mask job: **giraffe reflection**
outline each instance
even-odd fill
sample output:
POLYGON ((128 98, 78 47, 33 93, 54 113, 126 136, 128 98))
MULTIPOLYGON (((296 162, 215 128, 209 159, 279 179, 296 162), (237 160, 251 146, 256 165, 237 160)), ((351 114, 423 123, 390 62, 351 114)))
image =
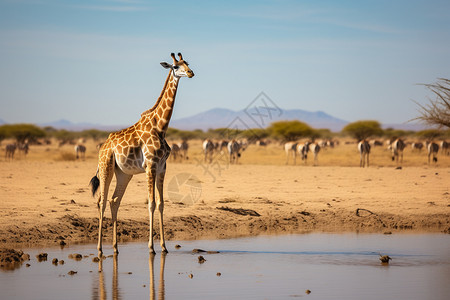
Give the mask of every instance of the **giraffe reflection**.
MULTIPOLYGON (((156 289, 155 284, 154 274, 155 254, 150 253, 149 260, 149 279, 150 277, 149 288, 150 300, 154 300, 157 299, 161 300, 165 299, 165 282, 164 277, 165 261, 167 253, 162 252, 160 262, 159 285, 157 289, 157 295, 155 292, 156 289)), ((104 300, 108 299, 108 294, 105 281, 105 273, 103 267, 103 261, 101 258, 98 264, 98 288, 94 286, 92 294, 92 299, 97 299, 104 300)), ((113 266, 112 289, 111 291, 113 300, 118 300, 123 298, 120 292, 119 284, 118 269, 118 256, 116 253, 113 257, 113 266)))
POLYGON ((150 284, 150 300, 153 300, 157 299, 161 300, 165 299, 165 284, 164 277, 165 259, 167 254, 164 252, 161 253, 160 270, 159 284, 158 293, 158 298, 155 297, 154 273, 154 266, 155 254, 151 253, 149 259, 150 284))
MULTIPOLYGON (((92 299, 96 299, 105 300, 107 299, 107 292, 105 287, 105 283, 103 265, 103 259, 100 259, 98 265, 98 272, 99 276, 98 285, 98 289, 93 289, 92 299)), ((120 292, 118 278, 118 255, 114 253, 113 258, 113 267, 112 290, 112 299, 117 300, 122 299, 120 292)))

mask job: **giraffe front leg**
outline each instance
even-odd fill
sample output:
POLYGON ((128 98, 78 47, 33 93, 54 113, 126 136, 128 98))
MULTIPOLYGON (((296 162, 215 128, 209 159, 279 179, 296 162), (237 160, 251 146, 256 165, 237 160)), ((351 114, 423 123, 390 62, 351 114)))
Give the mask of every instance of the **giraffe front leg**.
POLYGON ((149 220, 149 241, 148 245, 149 249, 149 252, 154 254, 155 253, 153 243, 153 226, 154 212, 156 207, 155 198, 155 174, 154 170, 149 170, 148 172, 147 170, 148 190, 148 198, 149 220))
POLYGON ((165 245, 164 231, 163 218, 164 205, 163 192, 163 187, 165 175, 165 165, 162 173, 158 174, 157 180, 157 184, 156 184, 159 195, 159 198, 157 202, 157 206, 159 214, 160 224, 160 242, 163 254, 164 253, 168 253, 168 251, 165 245))
POLYGON ((98 205, 99 217, 99 223, 98 228, 99 226, 98 239, 98 243, 97 247, 98 251, 98 257, 101 258, 103 253, 102 250, 102 230, 103 226, 104 214, 106 206, 106 202, 100 195, 100 198, 97 205, 98 205))

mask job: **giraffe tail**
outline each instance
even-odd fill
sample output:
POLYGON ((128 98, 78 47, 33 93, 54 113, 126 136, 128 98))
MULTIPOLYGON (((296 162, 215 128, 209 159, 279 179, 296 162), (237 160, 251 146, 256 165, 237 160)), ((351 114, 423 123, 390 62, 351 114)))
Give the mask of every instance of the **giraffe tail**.
POLYGON ((90 184, 89 184, 91 187, 92 194, 94 197, 99 187, 100 183, 100 181, 98 177, 98 170, 96 174, 90 181, 90 184))

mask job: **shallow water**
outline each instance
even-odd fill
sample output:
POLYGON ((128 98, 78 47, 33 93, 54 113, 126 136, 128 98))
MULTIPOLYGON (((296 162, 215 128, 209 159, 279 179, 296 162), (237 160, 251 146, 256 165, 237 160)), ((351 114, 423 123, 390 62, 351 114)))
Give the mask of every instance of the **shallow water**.
MULTIPOLYGON (((172 241, 167 243, 170 254, 149 255, 147 245, 143 243, 120 244, 118 257, 110 256, 100 263, 95 263, 92 259, 96 254, 95 245, 80 245, 57 249, 24 249, 31 256, 30 267, 23 266, 15 270, 0 272, 0 299, 205 299, 289 299, 293 298, 322 299, 450 299, 450 236, 441 234, 388 235, 368 234, 305 234, 301 235, 267 236, 222 240, 172 241), (389 265, 380 265, 379 253, 388 255, 393 258, 389 265), (42 252, 48 253, 48 261, 39 263, 34 255, 42 252), (217 254, 191 253, 194 248, 221 252, 217 254), (80 262, 69 258, 68 254, 79 253, 85 256, 80 262), (56 266, 51 263, 53 258, 63 259, 65 264, 56 266), (207 260, 202 265, 198 261, 199 254, 207 260), (78 272, 72 276, 67 273, 72 270, 78 272), (181 249, 175 249, 175 244, 181 244, 181 249)), ((105 256, 113 253, 111 247, 104 247, 105 256)))

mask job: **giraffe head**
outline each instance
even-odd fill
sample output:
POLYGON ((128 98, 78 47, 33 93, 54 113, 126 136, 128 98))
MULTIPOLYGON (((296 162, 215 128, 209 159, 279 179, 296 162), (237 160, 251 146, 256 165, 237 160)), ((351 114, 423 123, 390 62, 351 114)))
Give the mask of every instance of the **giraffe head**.
POLYGON ((170 53, 173 60, 173 64, 170 64, 166 62, 161 62, 162 66, 167 69, 171 69, 173 72, 174 76, 179 77, 186 77, 191 78, 194 76, 194 72, 188 67, 188 62, 184 61, 181 53, 178 53, 179 59, 180 60, 177 60, 174 53, 170 53))

